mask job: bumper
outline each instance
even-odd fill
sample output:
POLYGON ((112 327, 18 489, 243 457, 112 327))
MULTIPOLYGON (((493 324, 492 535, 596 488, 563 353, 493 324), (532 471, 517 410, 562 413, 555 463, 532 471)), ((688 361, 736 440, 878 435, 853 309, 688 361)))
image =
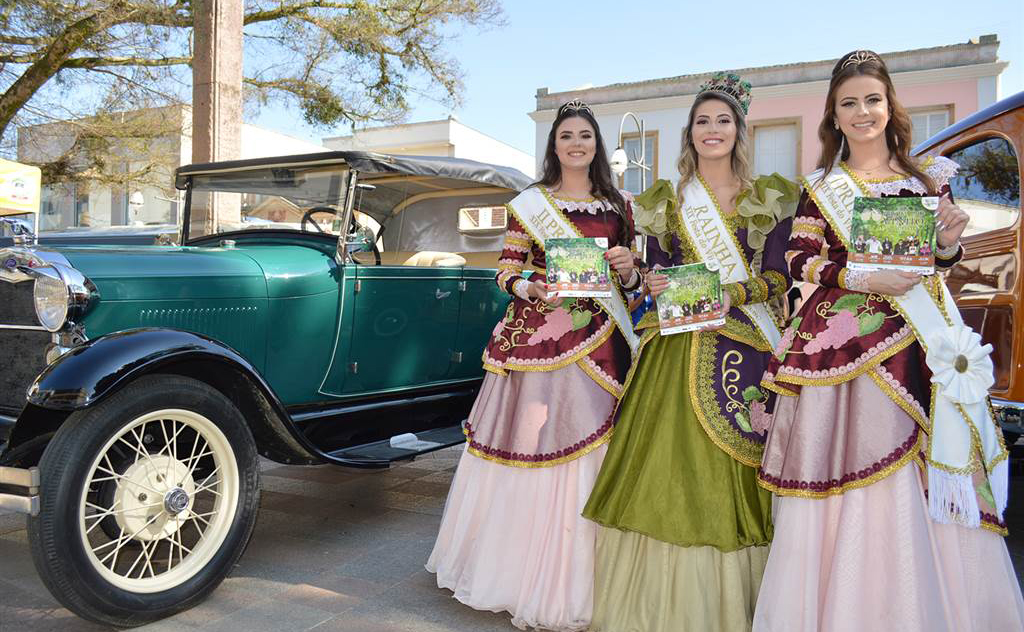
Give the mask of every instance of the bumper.
POLYGON ((0 510, 5 510, 32 515, 37 515, 39 511, 39 494, 40 476, 38 468, 34 467, 26 469, 0 466, 0 510))

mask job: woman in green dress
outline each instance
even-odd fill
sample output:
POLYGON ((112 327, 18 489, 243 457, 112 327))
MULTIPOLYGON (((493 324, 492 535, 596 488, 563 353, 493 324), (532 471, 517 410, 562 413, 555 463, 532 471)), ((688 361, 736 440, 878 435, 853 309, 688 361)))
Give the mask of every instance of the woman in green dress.
MULTIPOLYGON (((776 175, 751 181, 744 117, 750 101, 750 84, 731 74, 718 73, 699 92, 683 136, 678 200, 666 181, 660 181, 637 200, 636 223, 660 238, 648 263, 665 266, 701 262, 717 264, 723 281, 724 327, 661 336, 654 310, 639 322, 643 349, 627 380, 609 450, 583 515, 599 524, 592 631, 609 632, 735 631, 749 629, 772 533, 770 495, 755 483, 764 440, 765 396, 758 386, 772 348, 781 335, 769 302, 780 301, 791 284, 784 258, 796 201, 797 186, 776 175)), ((651 273, 647 281, 654 297, 668 288, 666 275, 651 273)))

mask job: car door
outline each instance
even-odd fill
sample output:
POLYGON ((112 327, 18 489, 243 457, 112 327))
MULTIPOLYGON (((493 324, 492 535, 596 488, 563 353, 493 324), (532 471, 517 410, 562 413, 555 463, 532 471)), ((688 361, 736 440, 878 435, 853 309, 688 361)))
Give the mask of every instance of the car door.
POLYGON ((343 391, 349 394, 382 391, 429 385, 446 379, 457 332, 460 295, 461 268, 394 265, 356 267, 356 279, 352 303, 353 319, 348 374, 343 391))
POLYGON ((502 319, 510 299, 508 294, 500 290, 495 282, 495 269, 472 267, 467 266, 463 273, 459 323, 449 375, 450 379, 466 379, 482 376, 481 355, 498 321, 502 319))

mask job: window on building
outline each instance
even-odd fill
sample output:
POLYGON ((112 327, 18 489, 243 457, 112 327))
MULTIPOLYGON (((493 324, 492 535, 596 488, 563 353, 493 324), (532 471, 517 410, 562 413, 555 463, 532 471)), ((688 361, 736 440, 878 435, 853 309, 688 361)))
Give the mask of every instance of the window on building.
POLYGON ((968 235, 1011 227, 1015 223, 1020 211, 1020 180, 1018 160, 1012 145, 1004 138, 986 138, 952 152, 948 157, 958 163, 960 168, 956 176, 949 181, 954 198, 962 209, 971 217, 964 234, 968 235))
POLYGON ((920 143, 930 138, 935 134, 947 127, 950 123, 950 110, 946 107, 933 109, 913 111, 910 112, 912 124, 912 146, 916 146, 920 143))
POLYGON ((777 173, 794 181, 798 174, 799 164, 798 140, 799 136, 797 123, 783 123, 781 124, 754 124, 753 129, 753 151, 754 159, 753 170, 755 175, 765 175, 777 173))
MULTIPOLYGON (((643 182, 641 186, 641 169, 631 164, 620 179, 620 187, 634 194, 638 194, 651 185, 658 176, 658 132, 645 133, 645 162, 650 169, 644 172, 643 182)), ((638 158, 640 151, 640 138, 638 133, 623 134, 622 140, 623 148, 630 160, 638 158)))
POLYGON ((490 233, 502 231, 507 227, 507 211, 504 206, 467 206, 459 209, 458 222, 458 228, 460 232, 471 234, 478 233, 490 233))

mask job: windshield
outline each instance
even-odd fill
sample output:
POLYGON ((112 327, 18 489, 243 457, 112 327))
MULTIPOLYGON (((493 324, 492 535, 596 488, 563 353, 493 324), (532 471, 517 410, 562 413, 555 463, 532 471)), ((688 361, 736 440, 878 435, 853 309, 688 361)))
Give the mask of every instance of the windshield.
POLYGON ((298 230, 337 235, 340 231, 349 171, 337 165, 324 167, 294 168, 278 167, 193 176, 189 215, 188 240, 215 234, 254 229, 298 230))

